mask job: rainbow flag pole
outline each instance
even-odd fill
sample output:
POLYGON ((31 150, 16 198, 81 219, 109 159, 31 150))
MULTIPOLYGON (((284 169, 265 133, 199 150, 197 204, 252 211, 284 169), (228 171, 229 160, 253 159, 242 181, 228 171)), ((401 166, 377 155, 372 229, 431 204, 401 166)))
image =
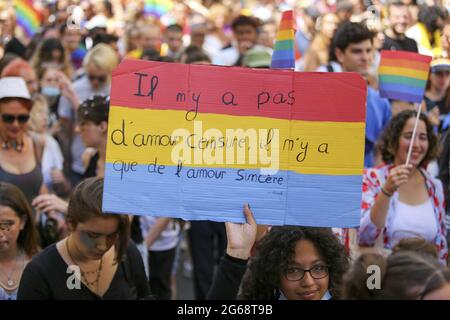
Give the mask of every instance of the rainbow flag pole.
POLYGON ((277 33, 276 40, 272 57, 271 65, 271 69, 295 69, 295 51, 294 47, 295 39, 294 16, 292 10, 288 10, 283 12, 280 24, 280 27, 277 33))
POLYGON ((416 104, 417 110, 417 116, 413 131, 411 143, 409 147, 406 164, 409 164, 413 143, 415 139, 418 122, 420 117, 421 109, 420 104, 423 99, 432 57, 419 54, 413 52, 397 51, 391 51, 383 50, 381 53, 381 59, 379 69, 379 83, 380 95, 383 97, 410 102, 416 104))
POLYGON ((416 118, 412 135, 412 137, 408 150, 406 165, 410 164, 409 163, 412 151, 412 148, 415 140, 418 123, 420 118, 421 110, 420 104, 416 103, 417 109, 417 114, 416 118))

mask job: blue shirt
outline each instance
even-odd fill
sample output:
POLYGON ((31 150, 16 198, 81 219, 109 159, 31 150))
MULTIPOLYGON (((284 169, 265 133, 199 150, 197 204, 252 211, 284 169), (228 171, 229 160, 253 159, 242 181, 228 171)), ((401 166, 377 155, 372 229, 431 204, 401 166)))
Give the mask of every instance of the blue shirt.
POLYGON ((381 98, 378 91, 368 86, 368 90, 366 108, 365 152, 364 161, 364 168, 373 167, 374 161, 375 145, 386 124, 390 121, 391 115, 391 108, 388 99, 384 98, 381 98))

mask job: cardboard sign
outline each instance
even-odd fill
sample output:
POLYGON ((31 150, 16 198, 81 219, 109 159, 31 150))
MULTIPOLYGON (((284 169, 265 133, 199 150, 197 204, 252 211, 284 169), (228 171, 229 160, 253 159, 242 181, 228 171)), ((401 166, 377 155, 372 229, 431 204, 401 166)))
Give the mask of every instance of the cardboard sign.
POLYGON ((359 226, 364 146, 366 83, 359 75, 347 73, 299 73, 291 71, 176 64, 135 60, 124 60, 113 74, 109 121, 103 208, 105 212, 174 217, 190 220, 206 220, 243 222, 242 205, 249 203, 258 223, 273 225, 293 225, 350 227, 359 226))

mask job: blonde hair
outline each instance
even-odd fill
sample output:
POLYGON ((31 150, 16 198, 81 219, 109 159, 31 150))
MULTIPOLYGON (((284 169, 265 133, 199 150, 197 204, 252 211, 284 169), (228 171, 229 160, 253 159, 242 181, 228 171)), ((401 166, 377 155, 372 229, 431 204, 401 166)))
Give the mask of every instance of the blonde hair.
POLYGON ((100 69, 110 74, 116 68, 119 63, 119 58, 117 54, 112 47, 103 43, 98 44, 89 51, 84 59, 83 63, 83 67, 86 68, 90 65, 94 65, 100 69))
POLYGON ((70 61, 70 57, 67 50, 58 39, 49 38, 42 41, 38 46, 36 50, 30 59, 30 63, 33 68, 36 72, 39 79, 41 79, 45 70, 49 65, 53 67, 53 63, 49 63, 48 61, 43 61, 46 55, 48 59, 48 54, 44 50, 43 52, 44 46, 47 51, 50 47, 52 51, 53 50, 60 50, 62 53, 62 60, 61 64, 54 67, 60 70, 70 79, 71 79, 74 71, 70 61))
POLYGON ((37 95, 33 100, 33 105, 30 112, 30 120, 29 125, 31 130, 35 132, 40 133, 38 127, 37 121, 39 121, 38 118, 39 114, 45 113, 47 116, 49 113, 49 107, 47 102, 44 96, 40 95, 37 95))

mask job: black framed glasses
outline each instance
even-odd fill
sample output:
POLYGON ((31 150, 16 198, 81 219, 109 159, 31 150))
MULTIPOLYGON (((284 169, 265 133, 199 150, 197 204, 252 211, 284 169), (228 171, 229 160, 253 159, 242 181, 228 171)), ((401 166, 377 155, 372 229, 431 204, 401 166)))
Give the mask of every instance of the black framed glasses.
POLYGON ((309 269, 305 269, 298 267, 290 267, 285 270, 284 273, 285 278, 289 281, 297 281, 302 280, 307 272, 311 275, 312 278, 317 279, 325 278, 329 274, 328 271, 328 267, 325 265, 315 265, 309 269))
POLYGON ((7 114, 1 114, 2 120, 5 123, 12 124, 16 120, 21 124, 27 123, 30 117, 29 114, 22 114, 15 116, 17 115, 7 114))
POLYGON ((106 82, 107 78, 106 76, 97 76, 89 74, 88 77, 91 82, 97 81, 101 83, 102 83, 106 82))

